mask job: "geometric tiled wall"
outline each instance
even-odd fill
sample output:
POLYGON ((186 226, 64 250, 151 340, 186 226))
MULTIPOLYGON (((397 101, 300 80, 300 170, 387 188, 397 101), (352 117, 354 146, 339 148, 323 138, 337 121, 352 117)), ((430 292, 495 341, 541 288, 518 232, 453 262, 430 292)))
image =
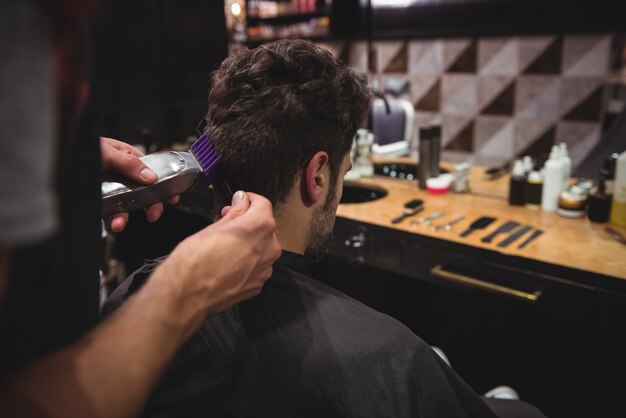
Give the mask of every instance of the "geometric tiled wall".
POLYGON ((567 142, 572 160, 575 166, 599 140, 604 109, 605 84, 609 73, 609 65, 613 35, 590 35, 447 39, 374 42, 369 61, 365 42, 326 45, 361 72, 368 73, 370 79, 382 86, 390 77, 407 79, 410 87, 406 97, 414 104, 417 126, 439 122, 442 126, 442 142, 445 158, 454 161, 468 160, 481 164, 497 164, 525 154, 540 154, 548 151, 553 143, 567 142))

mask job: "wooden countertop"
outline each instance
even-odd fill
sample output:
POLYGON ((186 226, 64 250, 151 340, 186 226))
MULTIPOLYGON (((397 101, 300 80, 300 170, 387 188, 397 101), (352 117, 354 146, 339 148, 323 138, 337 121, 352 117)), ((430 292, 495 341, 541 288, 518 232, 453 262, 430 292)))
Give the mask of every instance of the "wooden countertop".
MULTIPOLYGON (((582 270, 626 280, 626 247, 612 239, 604 231, 605 224, 594 224, 585 219, 570 219, 562 217, 555 213, 547 213, 509 205, 505 197, 508 190, 508 177, 489 182, 481 180, 483 169, 473 167, 471 185, 473 194, 457 194, 450 192, 443 195, 433 195, 418 189, 416 181, 400 180, 379 176, 358 179, 355 183, 382 187, 388 190, 388 195, 375 201, 355 204, 340 204, 336 215, 344 218, 486 249, 502 253, 582 270), (521 250, 517 248, 531 233, 524 235, 506 248, 497 247, 498 243, 505 238, 507 234, 500 234, 491 244, 483 243, 480 239, 495 230, 508 219, 543 230, 544 234, 521 250), (447 232, 410 224, 411 220, 430 215, 439 211, 445 212, 445 216, 436 220, 433 224, 442 224, 459 215, 465 215, 464 219, 453 226, 452 230, 447 232), (404 202, 416 198, 424 199, 424 211, 395 225, 390 220, 402 213, 404 202), (463 238, 459 236, 472 222, 483 216, 491 216, 497 218, 489 227, 463 238)), ((617 230, 626 235, 626 229, 613 226, 617 230)))

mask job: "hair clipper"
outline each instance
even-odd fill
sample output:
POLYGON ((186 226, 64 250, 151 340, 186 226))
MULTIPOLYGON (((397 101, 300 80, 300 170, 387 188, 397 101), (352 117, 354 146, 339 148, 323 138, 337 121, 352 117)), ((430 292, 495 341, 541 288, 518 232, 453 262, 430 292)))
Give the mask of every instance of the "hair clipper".
POLYGON ((141 158, 142 162, 157 174, 158 180, 152 185, 143 185, 135 183, 102 182, 102 192, 103 216, 110 216, 119 213, 141 209, 191 189, 203 176, 203 171, 200 165, 189 152, 159 152, 141 158))
POLYGON ((149 186, 126 181, 122 182, 102 182, 102 193, 103 216, 107 217, 123 212, 138 210, 162 201, 200 185, 206 187, 215 181, 218 164, 220 159, 209 140, 207 134, 203 134, 192 146, 188 152, 178 152, 170 151, 154 153, 140 158, 142 162, 157 174, 158 180, 149 186))

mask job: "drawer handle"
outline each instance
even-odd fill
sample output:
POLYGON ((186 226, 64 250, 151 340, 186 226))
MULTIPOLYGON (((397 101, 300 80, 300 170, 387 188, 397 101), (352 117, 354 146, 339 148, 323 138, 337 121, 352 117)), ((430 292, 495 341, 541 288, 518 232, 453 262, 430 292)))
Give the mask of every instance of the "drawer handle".
POLYGON ((537 302, 543 292, 539 290, 529 293, 492 283, 465 275, 446 271, 440 264, 431 269, 431 274, 435 277, 454 282, 459 283, 478 288, 488 291, 505 295, 533 303, 537 302))

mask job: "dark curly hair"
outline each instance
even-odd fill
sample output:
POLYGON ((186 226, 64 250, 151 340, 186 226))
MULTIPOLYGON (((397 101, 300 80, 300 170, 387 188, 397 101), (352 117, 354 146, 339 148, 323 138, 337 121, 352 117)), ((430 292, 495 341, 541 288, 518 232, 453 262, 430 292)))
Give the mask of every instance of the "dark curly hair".
POLYGON ((276 206, 283 202, 294 183, 296 176, 316 152, 322 150, 328 152, 332 184, 336 181, 342 159, 350 149, 356 131, 368 112, 373 95, 364 77, 341 63, 325 49, 305 40, 287 39, 264 44, 252 50, 244 49, 227 58, 213 75, 208 102, 207 131, 222 159, 222 167, 235 174, 246 190, 265 196, 276 206))

